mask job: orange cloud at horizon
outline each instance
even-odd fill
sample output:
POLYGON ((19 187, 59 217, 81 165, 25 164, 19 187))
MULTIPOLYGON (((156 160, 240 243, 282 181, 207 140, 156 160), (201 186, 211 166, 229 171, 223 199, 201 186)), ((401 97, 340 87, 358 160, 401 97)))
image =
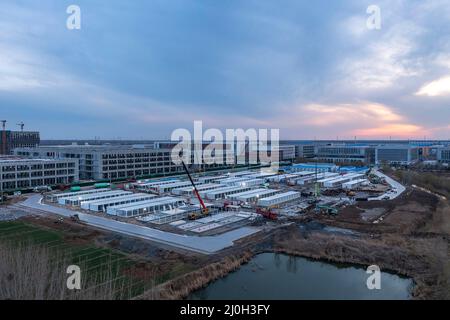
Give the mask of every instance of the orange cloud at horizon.
POLYGON ((285 125, 295 128, 300 124, 312 130, 316 128, 321 130, 332 131, 333 135, 346 136, 355 136, 365 138, 378 138, 382 139, 387 137, 398 138, 415 138, 422 137, 430 134, 432 130, 427 129, 420 125, 412 123, 404 115, 400 114, 390 106, 385 105, 368 101, 361 101, 361 102, 350 104, 310 104, 294 107, 289 116, 282 119, 285 125))
POLYGON ((416 125, 410 124, 389 124, 370 128, 364 129, 358 129, 353 131, 352 134, 357 136, 364 137, 376 137, 385 136, 383 137, 390 136, 400 138, 410 138, 421 137, 427 134, 428 132, 425 128, 416 125))

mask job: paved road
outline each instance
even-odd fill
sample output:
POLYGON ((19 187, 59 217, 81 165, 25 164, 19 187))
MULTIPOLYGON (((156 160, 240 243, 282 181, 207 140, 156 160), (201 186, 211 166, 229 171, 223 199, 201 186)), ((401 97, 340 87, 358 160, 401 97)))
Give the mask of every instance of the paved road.
POLYGON ((378 197, 373 198, 369 198, 370 201, 377 200, 381 200, 385 197, 389 197, 390 201, 396 198, 403 193, 406 189, 403 185, 388 176, 377 170, 375 170, 374 173, 377 176, 385 179, 387 183, 391 186, 394 191, 392 192, 388 192, 378 197))
POLYGON ((89 225, 107 230, 129 235, 161 243, 196 252, 206 254, 211 254, 233 245, 233 242, 241 238, 251 235, 260 231, 258 228, 247 227, 243 227, 215 236, 207 236, 203 237, 182 235, 175 234, 137 225, 122 222, 102 217, 87 214, 49 205, 43 204, 41 195, 35 195, 30 197, 25 201, 20 204, 21 206, 67 217, 77 213, 81 221, 89 225))

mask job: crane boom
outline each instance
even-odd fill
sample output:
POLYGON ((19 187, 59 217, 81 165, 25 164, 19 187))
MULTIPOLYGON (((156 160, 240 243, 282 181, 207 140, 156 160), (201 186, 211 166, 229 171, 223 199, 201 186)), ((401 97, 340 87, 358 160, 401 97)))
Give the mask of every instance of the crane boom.
POLYGON ((183 160, 182 163, 183 167, 186 172, 191 183, 194 189, 194 192, 201 205, 203 214, 207 215, 208 213, 208 209, 200 196, 195 184, 187 168, 183 160))

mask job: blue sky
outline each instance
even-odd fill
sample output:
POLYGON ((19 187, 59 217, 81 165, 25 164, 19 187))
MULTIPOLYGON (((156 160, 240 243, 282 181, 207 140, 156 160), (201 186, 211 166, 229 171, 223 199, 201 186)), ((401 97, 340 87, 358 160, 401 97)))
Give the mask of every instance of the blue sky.
POLYGON ((0 8, 0 118, 9 120, 9 128, 24 120, 27 129, 41 131, 43 138, 161 139, 170 137, 172 130, 179 128, 191 129, 195 120, 202 120, 205 128, 278 128, 283 139, 342 138, 450 138, 450 5, 447 0, 370 1, 234 0, 221 1, 205 0, 94 0, 43 0, 39 1, 1 0, 0 8), (76 3, 81 9, 81 30, 67 30, 66 25, 66 7, 76 3), (381 30, 370 30, 366 27, 367 7, 373 4, 381 8, 381 30))

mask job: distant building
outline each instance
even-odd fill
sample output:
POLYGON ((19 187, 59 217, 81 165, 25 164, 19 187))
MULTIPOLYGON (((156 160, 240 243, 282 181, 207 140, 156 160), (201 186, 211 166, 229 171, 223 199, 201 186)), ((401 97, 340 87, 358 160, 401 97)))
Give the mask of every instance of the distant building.
POLYGON ((0 160, 0 191, 11 191, 29 189, 40 186, 52 186, 62 184, 69 184, 79 180, 78 161, 67 159, 26 159, 15 157, 2 157, 0 160))
POLYGON ((11 155, 15 148, 26 147, 35 147, 39 145, 40 141, 40 136, 39 132, 22 131, 18 131, 2 130, 0 133, 0 154, 5 155, 11 155))
POLYGON ((339 167, 333 164, 327 163, 303 163, 301 164, 293 164, 290 168, 292 172, 300 172, 304 171, 311 172, 316 172, 320 173, 329 172, 336 172, 339 168, 339 167))
POLYGON ((296 145, 295 148, 295 157, 298 158, 314 158, 315 154, 315 146, 311 144, 305 144, 303 145, 296 145))
MULTIPOLYGON (((279 160, 282 161, 293 161, 296 157, 296 146, 294 145, 279 145, 278 148, 279 156, 279 160)), ((272 150, 275 151, 277 150, 272 150)))
POLYGON ((375 160, 375 148, 370 146, 344 145, 330 145, 326 146, 317 146, 316 158, 320 161, 334 163, 362 163, 367 165, 374 164, 375 160))
POLYGON ((442 148, 438 148, 437 151, 437 160, 442 163, 450 163, 450 147, 444 147, 442 148))
POLYGON ((414 146, 406 145, 387 145, 385 146, 380 146, 376 148, 375 153, 376 164, 380 165, 384 163, 394 165, 411 165, 419 160, 419 148, 414 146))

